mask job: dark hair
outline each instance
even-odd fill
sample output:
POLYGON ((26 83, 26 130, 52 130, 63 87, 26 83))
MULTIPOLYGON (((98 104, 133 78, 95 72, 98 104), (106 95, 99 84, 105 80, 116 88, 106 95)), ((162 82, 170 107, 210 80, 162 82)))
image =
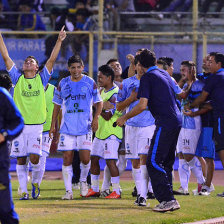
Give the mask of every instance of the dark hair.
POLYGON ((216 63, 220 62, 221 63, 221 67, 224 68, 224 54, 217 52, 213 52, 209 53, 210 56, 214 56, 214 58, 216 63))
POLYGON ((114 58, 110 59, 109 59, 106 64, 109 65, 111 63, 115 62, 119 62, 118 59, 114 58))
POLYGON ((136 66, 139 61, 140 55, 136 55, 134 59, 134 66, 135 64, 136 66))
POLYGON ((9 91, 12 86, 12 82, 10 76, 5 72, 1 73, 0 71, 0 86, 5 88, 9 91))
POLYGON ((76 63, 80 63, 83 67, 84 65, 83 61, 79 55, 75 55, 71 56, 68 60, 68 64, 67 62, 69 68, 71 65, 71 64, 76 63))
MULTIPOLYGON (((168 66, 172 66, 171 65, 173 62, 174 61, 173 58, 167 57, 168 56, 164 56, 162 57, 161 57, 157 60, 161 60, 164 61, 168 66)), ((158 62, 157 61, 157 63, 158 63, 158 62)))
POLYGON ((193 67, 196 67, 195 63, 192 61, 183 61, 182 60, 181 65, 186 66, 190 69, 193 67))
POLYGON ((30 58, 35 60, 38 66, 39 66, 39 62, 38 61, 34 56, 27 56, 25 60, 26 62, 26 59, 30 58))
POLYGON ((114 71, 113 70, 109 65, 105 64, 105 65, 100 66, 98 70, 101 72, 102 72, 102 74, 108 77, 111 76, 111 80, 113 83, 114 77, 114 71))
POLYGON ((165 72, 168 68, 168 64, 164 61, 160 59, 158 61, 157 59, 157 64, 161 64, 163 66, 163 70, 165 70, 165 72))
POLYGON ((144 67, 147 68, 151 67, 156 65, 156 57, 154 52, 150 50, 146 49, 145 49, 138 55, 140 56, 139 59, 140 64, 144 67))
POLYGON ((141 48, 136 51, 136 52, 140 52, 140 53, 146 48, 141 48))

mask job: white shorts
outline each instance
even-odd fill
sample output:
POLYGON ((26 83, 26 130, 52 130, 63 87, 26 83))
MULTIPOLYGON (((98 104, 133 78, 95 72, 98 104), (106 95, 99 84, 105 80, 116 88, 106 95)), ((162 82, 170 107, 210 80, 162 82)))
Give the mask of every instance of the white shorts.
POLYGON ((120 142, 118 141, 116 137, 108 139, 102 140, 95 137, 93 141, 93 146, 91 154, 91 156, 97 156, 102 158, 106 160, 109 159, 118 159, 118 150, 120 142))
POLYGON ((18 157, 25 157, 30 155, 28 154, 34 154, 41 155, 42 153, 42 137, 43 125, 25 125, 23 130, 21 134, 16 138, 12 141, 12 145, 11 152, 10 156, 13 157, 17 158, 18 157))
POLYGON ((92 149, 92 132, 89 132, 89 133, 85 135, 75 136, 64 134, 60 134, 60 137, 58 147, 58 151, 63 151, 80 150, 87 150, 91 151, 92 149))
POLYGON ((42 154, 44 154, 44 152, 46 156, 49 156, 50 147, 51 147, 52 140, 49 136, 49 132, 43 132, 42 137, 42 154))
POLYGON ((181 128, 181 130, 178 138, 177 145, 177 153, 190 154, 195 155, 196 150, 197 146, 201 131, 200 129, 189 129, 181 128))
POLYGON ((126 159, 139 159, 139 155, 142 154, 143 154, 147 155, 151 141, 153 135, 155 130, 155 125, 148 126, 144 127, 135 127, 126 125, 125 132, 126 135, 125 136, 126 154, 125 155, 126 159))

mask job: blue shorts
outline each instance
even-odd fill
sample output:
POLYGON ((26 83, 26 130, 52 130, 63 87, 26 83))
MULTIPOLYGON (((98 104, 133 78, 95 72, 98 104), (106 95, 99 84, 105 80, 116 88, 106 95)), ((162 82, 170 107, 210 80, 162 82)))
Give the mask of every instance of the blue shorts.
POLYGON ((215 148, 216 152, 218 152, 222 150, 224 150, 224 117, 220 117, 216 119, 215 118, 214 125, 214 134, 215 148))
POLYGON ((213 139, 213 128, 211 127, 203 127, 201 133, 200 137, 199 138, 195 155, 199 157, 209 158, 214 159, 215 157, 215 145, 213 139))

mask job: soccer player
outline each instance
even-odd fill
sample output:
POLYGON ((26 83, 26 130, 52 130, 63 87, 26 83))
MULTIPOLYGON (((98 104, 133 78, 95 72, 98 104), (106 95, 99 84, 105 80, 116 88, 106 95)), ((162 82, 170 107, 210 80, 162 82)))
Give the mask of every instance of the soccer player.
MULTIPOLYGON (((219 156, 223 166, 224 168, 224 135, 223 137, 224 129, 224 106, 223 102, 224 94, 224 55, 218 52, 212 52, 214 53, 210 54, 209 63, 210 72, 213 73, 206 80, 201 95, 194 100, 190 105, 186 105, 186 108, 192 108, 196 107, 200 105, 207 100, 208 97, 210 97, 213 110, 213 117, 214 121, 213 126, 213 136, 215 143, 215 149, 219 156)), ((217 196, 224 197, 224 192, 222 193, 217 195, 217 196)))
POLYGON ((111 180, 113 192, 104 198, 115 199, 120 198, 119 175, 119 171, 115 161, 118 160, 118 151, 119 145, 122 139, 122 128, 118 126, 114 127, 113 124, 121 114, 116 109, 116 105, 117 95, 119 88, 113 83, 114 77, 114 72, 112 68, 108 65, 103 65, 99 68, 98 77, 98 85, 103 88, 101 91, 101 96, 104 102, 108 101, 115 106, 112 110, 105 110, 104 106, 99 119, 99 126, 96 132, 95 137, 93 141, 93 148, 91 154, 91 179, 92 187, 89 191, 86 197, 93 197, 100 196, 99 187, 100 168, 99 163, 99 159, 102 158, 106 160, 106 163, 111 175, 111 180))
MULTIPOLYGON (((146 108, 143 112, 136 116, 132 118, 127 120, 125 128, 125 139, 126 153, 125 155, 126 159, 130 159, 132 163, 132 175, 134 179, 137 190, 137 198, 134 204, 141 206, 146 206, 146 200, 148 189, 148 185, 149 179, 148 172, 146 166, 146 160, 150 144, 155 128, 155 121, 148 108, 146 108)), ((118 98, 117 109, 120 111, 124 111, 126 108, 126 112, 130 111, 138 104, 139 100, 137 100, 137 93, 139 88, 141 76, 143 75, 141 68, 138 63, 139 54, 135 58, 135 70, 137 70, 137 74, 127 79, 123 80, 122 84, 119 89, 118 98)))
POLYGON ((68 59, 68 71, 70 72, 70 76, 62 79, 59 84, 58 88, 55 92, 53 100, 54 104, 54 107, 52 119, 51 128, 49 132, 49 136, 56 135, 55 126, 60 109, 62 109, 62 120, 60 128, 60 136, 58 150, 63 152, 63 162, 62 171, 66 192, 62 199, 65 200, 69 200, 73 199, 72 186, 72 179, 73 171, 72 173, 73 150, 79 150, 81 172, 80 177, 80 194, 84 197, 88 192, 88 187, 86 181, 90 166, 90 154, 92 147, 92 131, 96 132, 98 128, 98 118, 102 110, 102 102, 96 84, 93 79, 83 74, 84 64, 80 56, 74 55, 68 59), (92 120, 92 103, 96 108, 94 117, 92 120))
MULTIPOLYGON (((121 85, 122 81, 122 76, 121 78, 122 72, 122 68, 118 60, 118 59, 113 58, 108 61, 107 64, 108 65, 113 69, 114 73, 114 82, 118 87, 121 85)), ((125 170, 127 165, 127 161, 125 158, 125 152, 124 133, 124 127, 123 130, 123 138, 121 143, 119 147, 118 154, 119 154, 118 157, 117 166, 119 170, 120 177, 125 170)), ((111 177, 110 172, 107 165, 106 165, 104 169, 104 175, 103 182, 101 190, 101 196, 104 197, 108 196, 111 193, 109 189, 110 189, 111 177)), ((111 109, 112 109, 115 107, 108 101, 104 103, 104 108, 111 109)))
POLYGON ((26 158, 29 156, 33 171, 32 180, 32 196, 35 200, 40 193, 38 185, 39 172, 40 168, 39 159, 42 149, 42 138, 43 124, 46 119, 46 104, 44 92, 44 88, 47 84, 51 74, 55 62, 61 47, 62 41, 66 38, 66 34, 63 27, 62 27, 51 55, 44 67, 42 72, 38 73, 38 68, 39 68, 37 60, 32 56, 28 56, 25 60, 23 66, 23 72, 21 73, 16 67, 9 55, 1 34, 0 35, 0 51, 12 81, 15 86, 14 91, 14 100, 20 111, 24 119, 25 126, 20 136, 13 140, 12 145, 11 156, 17 158, 17 165, 16 167, 19 184, 22 190, 22 195, 21 200, 29 200, 29 195, 27 189, 27 171, 26 158))
POLYGON ((178 170, 180 179, 181 186, 178 190, 179 194, 189 195, 188 190, 188 186, 191 170, 197 178, 198 186, 198 191, 200 192, 202 185, 205 181, 203 175, 200 163, 198 159, 195 155, 196 149, 201 131, 201 121, 200 114, 204 113, 204 109, 200 109, 196 108, 191 111, 184 111, 184 105, 188 103, 193 101, 202 91, 203 83, 196 79, 196 69, 195 64, 191 61, 182 61, 180 71, 181 75, 186 82, 184 87, 191 84, 191 88, 187 98, 182 100, 182 127, 178 138, 177 147, 177 151, 179 158, 179 166, 178 170))
POLYGON ((139 103, 130 111, 118 119, 117 124, 122 127, 127 120, 139 114, 147 108, 147 105, 155 120, 156 128, 152 139, 147 159, 147 169, 152 183, 153 191, 157 200, 161 203, 154 208, 153 211, 161 212, 172 211, 180 208, 178 201, 174 198, 172 188, 172 169, 175 159, 175 150, 178 136, 180 131, 181 123, 181 117, 180 112, 177 106, 171 78, 169 74, 163 70, 158 69, 156 65, 156 57, 153 51, 146 49, 140 53, 139 62, 138 64, 145 73, 141 78, 138 92, 138 96, 140 99, 139 103))
POLYGON ((9 151, 7 141, 10 141, 17 137, 22 131, 24 126, 24 121, 11 96, 7 91, 11 86, 10 82, 5 83, 1 76, 0 82, 0 86, 6 87, 7 89, 0 87, 0 109, 1 107, 0 114, 0 187, 1 185, 0 194, 0 222, 3 224, 19 224, 19 218, 17 214, 14 209, 14 205, 12 201, 12 195, 10 179, 9 170, 10 163, 9 158, 9 151))

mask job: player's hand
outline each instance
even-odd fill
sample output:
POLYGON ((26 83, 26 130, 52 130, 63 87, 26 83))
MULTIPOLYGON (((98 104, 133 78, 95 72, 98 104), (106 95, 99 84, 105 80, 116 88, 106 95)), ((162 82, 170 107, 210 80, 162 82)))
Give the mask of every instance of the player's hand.
POLYGON ((5 141, 5 137, 1 134, 0 135, 0 143, 3 143, 5 141))
POLYGON ((56 131, 54 127, 52 125, 49 131, 49 136, 52 140, 55 136, 56 138, 56 131))
POLYGON ((136 89, 135 87, 132 91, 130 96, 129 97, 129 98, 131 101, 132 102, 136 101, 137 99, 138 101, 137 96, 138 93, 136 91, 136 89))
POLYGON ((117 125, 121 127, 124 126, 124 125, 126 121, 125 116, 122 116, 118 118, 116 122, 117 125))
POLYGON ((188 103, 184 105, 184 111, 187 111, 191 109, 190 107, 190 103, 188 103))
POLYGON ((195 117, 195 113, 191 110, 187 109, 188 110, 183 110, 183 114, 190 117, 195 117))
POLYGON ((91 125, 93 133, 94 132, 96 132, 98 128, 98 117, 94 117, 91 125))
POLYGON ((109 110, 114 109, 114 105, 108 101, 104 102, 103 103, 103 110, 109 110))
POLYGON ((130 62, 130 63, 134 64, 134 55, 130 54, 129 53, 126 57, 130 62))
POLYGON ((64 29, 65 28, 65 24, 60 31, 58 37, 59 40, 63 41, 66 37, 66 33, 64 29))

